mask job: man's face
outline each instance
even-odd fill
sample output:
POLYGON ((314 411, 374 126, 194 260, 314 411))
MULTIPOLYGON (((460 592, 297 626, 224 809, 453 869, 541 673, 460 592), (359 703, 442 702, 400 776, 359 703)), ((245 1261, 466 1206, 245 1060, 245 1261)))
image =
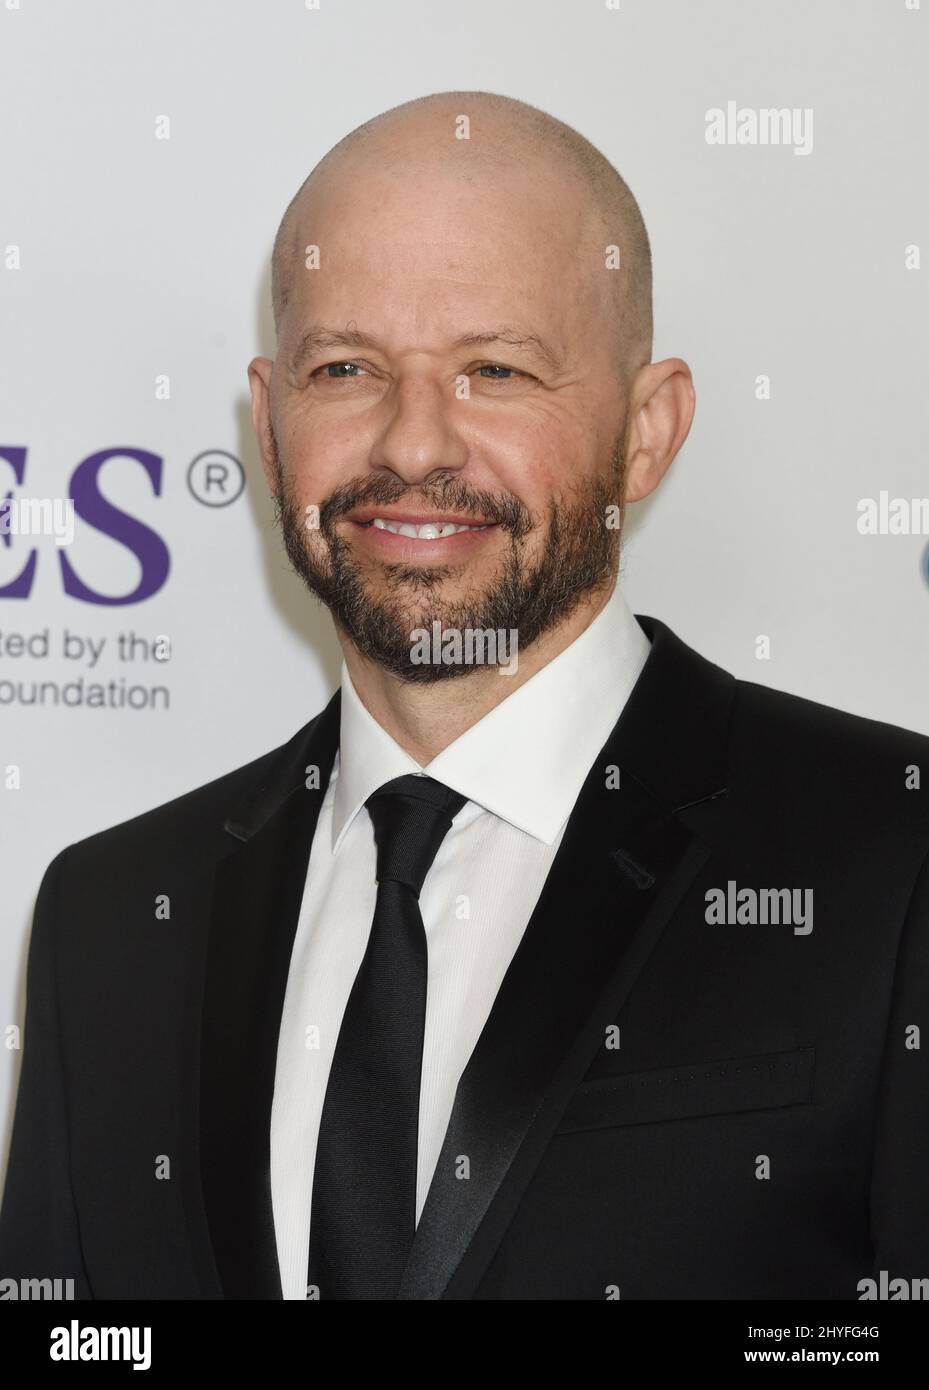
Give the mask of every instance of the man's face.
POLYGON ((411 663, 414 628, 515 630, 523 650, 614 574, 620 531, 607 525, 607 507, 620 507, 625 405, 615 362, 615 323, 601 248, 584 215, 581 196, 565 198, 565 185, 518 173, 472 185, 460 180, 377 174, 367 163, 362 175, 340 174, 336 189, 321 189, 300 221, 300 244, 320 247, 319 269, 295 269, 270 391, 271 470, 287 551, 295 567, 362 653, 407 680, 432 680, 467 674, 471 667, 411 663), (503 332, 504 340, 465 343, 463 338, 503 332))

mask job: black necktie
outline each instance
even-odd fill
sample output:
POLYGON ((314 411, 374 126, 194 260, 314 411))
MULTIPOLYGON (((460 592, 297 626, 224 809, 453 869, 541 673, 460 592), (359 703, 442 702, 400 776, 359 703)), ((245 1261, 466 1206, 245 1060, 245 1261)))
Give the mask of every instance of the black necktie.
POLYGON ((377 846, 377 899, 367 948, 352 988, 337 1041, 322 1112, 313 1183, 308 1284, 318 1286, 320 1299, 395 1299, 414 1236, 420 1087, 427 986, 428 949, 417 898, 440 845, 466 798, 428 777, 412 774, 389 781, 367 800, 377 846))

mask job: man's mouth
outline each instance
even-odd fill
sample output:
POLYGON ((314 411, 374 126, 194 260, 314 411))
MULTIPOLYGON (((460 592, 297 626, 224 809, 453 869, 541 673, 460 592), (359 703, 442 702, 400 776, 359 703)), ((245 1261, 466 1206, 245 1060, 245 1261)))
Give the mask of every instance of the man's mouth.
POLYGON ((477 520, 462 514, 426 514, 402 513, 379 515, 372 507, 349 515, 346 520, 362 531, 385 533, 411 541, 422 541, 433 543, 450 540, 455 537, 488 531, 496 528, 497 523, 477 520))
POLYGON ((487 530, 490 524, 459 524, 451 522, 429 522, 422 524, 395 521, 375 516, 370 522, 361 524, 388 531, 394 534, 422 540, 430 540, 443 539, 461 532, 487 530))

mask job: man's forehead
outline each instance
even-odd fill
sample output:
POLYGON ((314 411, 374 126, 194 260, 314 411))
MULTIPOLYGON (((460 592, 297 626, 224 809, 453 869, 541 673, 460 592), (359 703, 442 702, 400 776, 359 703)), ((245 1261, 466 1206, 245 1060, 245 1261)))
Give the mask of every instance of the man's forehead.
POLYGON ((341 330, 350 319, 365 317, 376 332, 378 319, 395 323, 401 319, 415 328, 437 327, 447 334, 472 330, 478 318, 490 325, 534 319, 547 336, 567 329, 573 318, 591 313, 596 273, 603 261, 593 252, 574 252, 543 238, 508 246, 498 239, 479 243, 470 238, 438 239, 425 233, 414 238, 381 239, 370 229, 364 237, 303 243, 291 283, 294 332, 306 333, 315 321, 341 330))
POLYGON ((334 338, 353 320, 369 339, 393 337, 395 346, 443 350, 469 335, 494 334, 498 326, 506 327, 511 341, 530 345, 551 371, 596 309, 603 263, 602 249, 573 208, 549 209, 549 216, 530 215, 518 189, 510 188, 505 199, 484 200, 481 186, 453 182, 453 198, 446 183, 437 183, 427 195, 417 182, 414 197, 398 196, 398 185, 388 180, 384 199, 336 196, 335 190, 302 208, 290 286, 290 320, 286 331, 288 359, 304 361, 319 343, 313 341, 314 324, 324 327, 331 347, 353 345, 334 338))

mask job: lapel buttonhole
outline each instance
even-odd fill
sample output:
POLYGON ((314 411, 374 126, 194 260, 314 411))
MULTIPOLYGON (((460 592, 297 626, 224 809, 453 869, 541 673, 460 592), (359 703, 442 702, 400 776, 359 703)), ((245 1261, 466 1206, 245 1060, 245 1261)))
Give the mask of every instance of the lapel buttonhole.
POLYGON ((644 866, 638 863, 623 849, 617 848, 611 852, 611 857, 623 873, 631 879, 637 889, 646 890, 652 887, 655 882, 655 875, 644 866))

